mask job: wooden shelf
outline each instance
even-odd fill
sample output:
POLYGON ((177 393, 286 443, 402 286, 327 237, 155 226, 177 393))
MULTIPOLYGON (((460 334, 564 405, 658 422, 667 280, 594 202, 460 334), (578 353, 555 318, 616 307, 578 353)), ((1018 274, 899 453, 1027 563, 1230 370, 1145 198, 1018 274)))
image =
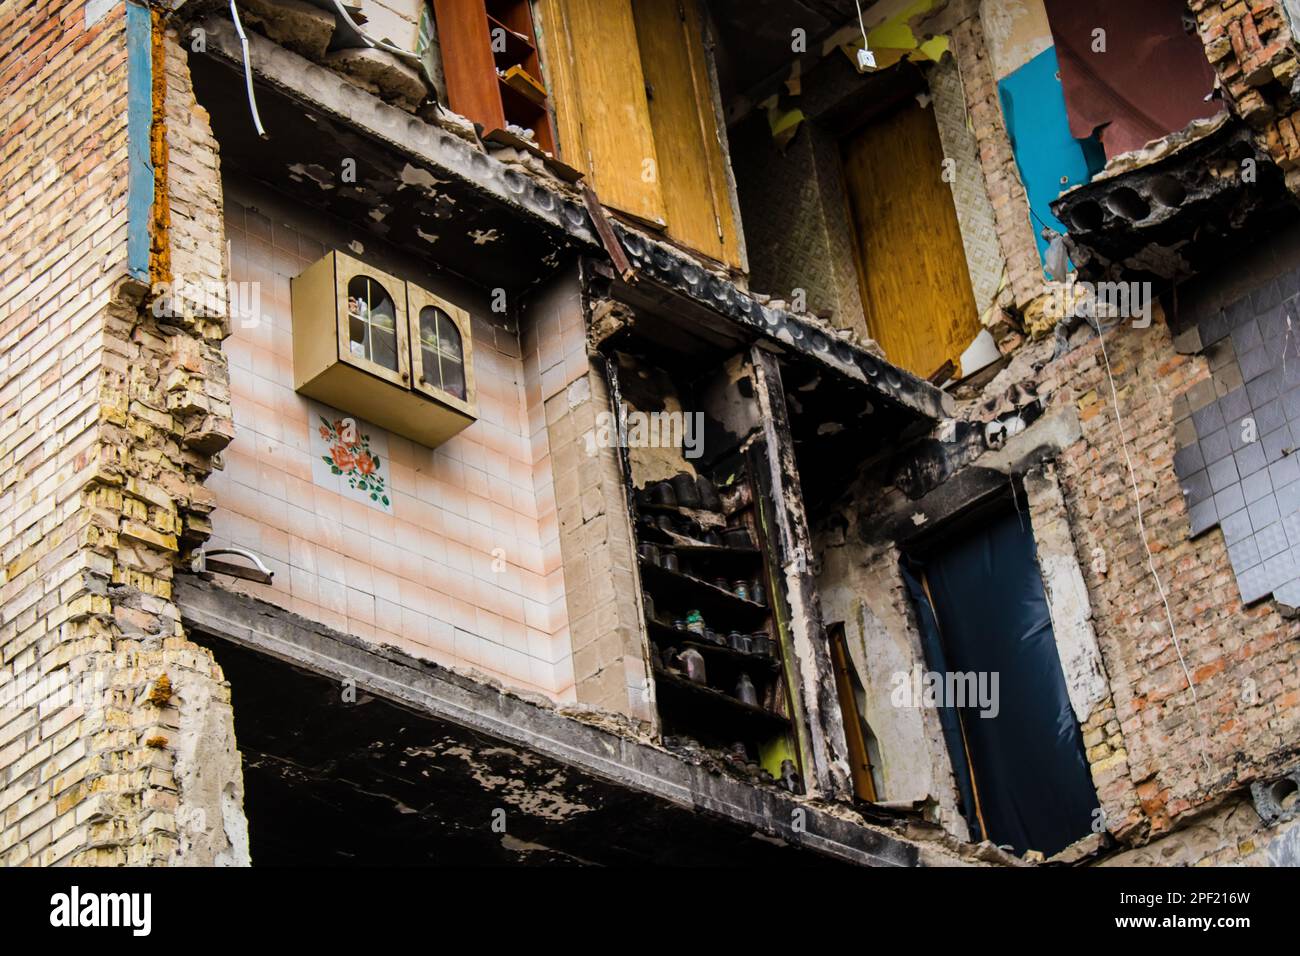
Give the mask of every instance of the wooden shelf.
POLYGON ((512 66, 499 76, 500 82, 536 107, 544 109, 547 103, 546 89, 534 78, 519 66, 512 66))
POLYGON ((706 543, 690 544, 683 544, 670 543, 657 546, 662 550, 667 549, 682 554, 711 557, 728 557, 752 559, 760 557, 762 552, 754 547, 742 547, 723 545, 711 545, 706 543))
POLYGON ((725 527, 726 517, 724 513, 701 508, 692 508, 680 505, 665 505, 653 503, 638 503, 636 507, 639 512, 645 514, 668 514, 689 519, 708 527, 716 526, 725 527))
POLYGON ((678 703, 705 711, 711 719, 709 729, 715 733, 726 735, 729 730, 744 738, 749 732, 757 732, 765 736, 774 736, 788 731, 792 725, 788 718, 759 707, 745 703, 717 689, 694 683, 683 676, 655 667, 654 672, 661 698, 675 699, 678 703))
POLYGON ((498 28, 503 31, 506 39, 506 46, 504 51, 494 51, 494 55, 498 60, 498 65, 504 69, 510 66, 523 64, 528 58, 536 53, 535 47, 529 38, 508 26, 489 13, 487 17, 489 25, 489 36, 498 28))
POLYGON ((683 610, 698 608, 708 621, 712 622, 717 630, 717 624, 723 624, 726 630, 751 631, 766 621, 770 611, 769 607, 737 596, 710 583, 680 572, 673 571, 639 558, 643 579, 656 597, 657 608, 660 596, 668 598, 670 588, 682 597, 672 599, 672 605, 683 610))
POLYGON ((506 82, 505 78, 498 76, 498 82, 505 118, 508 124, 513 124, 523 129, 532 129, 536 138, 536 144, 540 145, 542 133, 541 123, 548 116, 545 101, 538 102, 520 90, 506 82))
POLYGON ((689 562, 695 577, 707 579, 717 576, 724 576, 731 580, 738 578, 751 578, 761 570, 762 553, 757 548, 737 548, 724 545, 711 545, 705 544, 685 545, 671 542, 665 543, 653 542, 662 554, 670 552, 678 556, 679 562, 689 562), (707 572, 714 571, 716 575, 707 572))
POLYGON ((753 669, 775 672, 781 667, 776 658, 736 651, 729 646, 721 646, 707 643, 689 632, 680 631, 659 621, 649 620, 646 625, 652 638, 662 645, 669 645, 683 649, 690 647, 699 651, 706 659, 706 665, 709 660, 718 660, 740 669, 753 669))
POLYGON ((546 92, 537 80, 542 74, 528 0, 433 0, 441 45, 450 108, 482 126, 485 135, 506 130, 511 125, 533 130, 536 149, 553 154, 555 147, 546 92), (492 30, 505 30, 505 51, 493 50, 492 30), (514 72, 515 79, 507 82, 498 71, 514 72))

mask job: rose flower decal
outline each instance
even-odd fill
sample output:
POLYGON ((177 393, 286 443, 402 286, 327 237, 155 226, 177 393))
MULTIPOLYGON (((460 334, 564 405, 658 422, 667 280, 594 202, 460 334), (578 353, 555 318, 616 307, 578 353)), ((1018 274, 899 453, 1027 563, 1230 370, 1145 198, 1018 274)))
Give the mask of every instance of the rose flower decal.
POLYGON ((342 419, 331 422, 321 416, 320 436, 330 447, 330 454, 322 457, 324 462, 329 465, 333 474, 346 476, 350 487, 368 495, 372 501, 381 502, 385 507, 390 504, 386 492, 384 479, 379 473, 380 459, 370 451, 368 435, 360 434, 354 425, 349 422, 346 428, 342 419))

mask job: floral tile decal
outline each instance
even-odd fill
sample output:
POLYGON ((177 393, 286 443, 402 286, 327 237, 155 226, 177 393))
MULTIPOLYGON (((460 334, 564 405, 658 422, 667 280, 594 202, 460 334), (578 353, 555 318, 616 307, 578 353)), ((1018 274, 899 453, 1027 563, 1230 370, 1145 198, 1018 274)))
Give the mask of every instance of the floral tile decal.
POLYGON ((388 452, 386 435, 377 432, 369 423, 315 403, 311 403, 312 476, 315 483, 335 490, 342 495, 365 503, 392 514, 391 493, 385 468, 388 452))

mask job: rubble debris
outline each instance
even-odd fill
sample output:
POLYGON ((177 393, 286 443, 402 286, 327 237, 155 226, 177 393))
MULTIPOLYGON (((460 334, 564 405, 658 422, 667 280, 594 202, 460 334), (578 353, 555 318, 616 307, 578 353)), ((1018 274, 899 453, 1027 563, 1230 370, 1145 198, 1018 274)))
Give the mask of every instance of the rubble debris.
POLYGON ((363 88, 375 93, 384 100, 409 111, 414 111, 423 101, 427 93, 425 83, 419 72, 392 53, 374 48, 343 49, 323 55, 322 62, 348 76, 363 88))
POLYGON ((271 40, 311 60, 319 61, 323 59, 335 31, 336 17, 306 0, 239 0, 240 13, 248 24, 258 29, 271 40))

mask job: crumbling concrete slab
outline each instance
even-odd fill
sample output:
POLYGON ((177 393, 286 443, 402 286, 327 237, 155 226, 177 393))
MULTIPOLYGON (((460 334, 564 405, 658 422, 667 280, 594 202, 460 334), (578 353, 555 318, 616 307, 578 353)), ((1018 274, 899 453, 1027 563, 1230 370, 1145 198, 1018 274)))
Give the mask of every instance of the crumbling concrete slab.
POLYGON ((335 51, 323 57, 325 64, 350 76, 363 88, 376 93, 381 99, 412 111, 421 104, 427 95, 425 84, 419 73, 395 55, 382 50, 366 48, 335 51))
POLYGON ((245 24, 258 29, 270 39, 309 59, 319 60, 324 56, 335 31, 336 23, 335 16, 303 0, 241 0, 239 7, 241 17, 245 24))
MULTIPOLYGON (((175 598, 187 627, 340 681, 351 681, 359 692, 369 693, 575 767, 599 777, 682 806, 750 826, 767 835, 850 863, 887 866, 958 865, 969 860, 945 843, 936 828, 934 844, 915 842, 867 823, 849 809, 796 797, 774 787, 759 787, 708 771, 660 748, 612 715, 575 711, 567 715, 539 700, 527 700, 388 648, 376 649, 358 640, 246 596, 235 594, 191 575, 177 575, 175 598)), ((900 828, 910 823, 914 834, 918 823, 900 818, 900 828)))

